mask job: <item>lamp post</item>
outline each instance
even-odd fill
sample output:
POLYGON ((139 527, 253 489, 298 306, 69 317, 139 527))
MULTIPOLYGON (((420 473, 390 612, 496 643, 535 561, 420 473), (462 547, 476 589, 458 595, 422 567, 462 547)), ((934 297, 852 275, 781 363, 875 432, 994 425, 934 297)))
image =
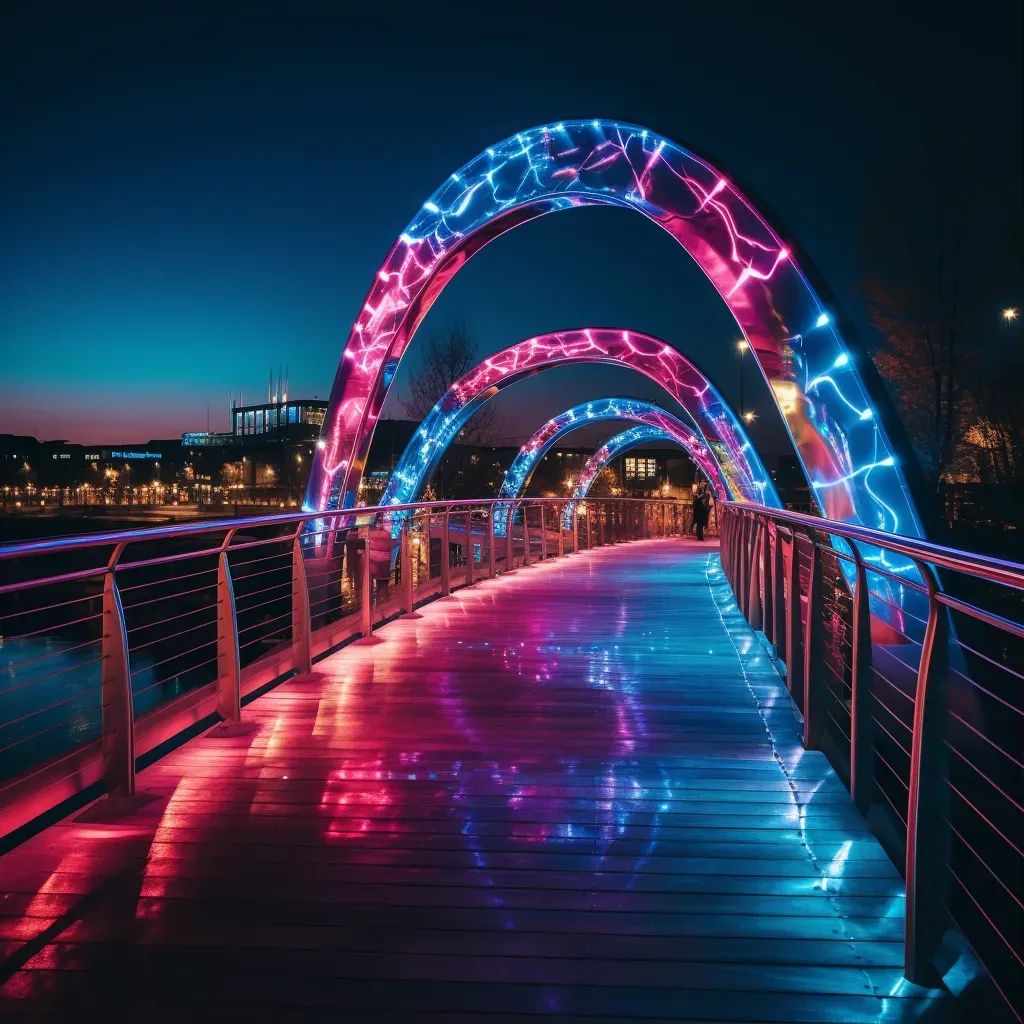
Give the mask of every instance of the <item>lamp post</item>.
POLYGON ((740 385, 740 416, 745 418, 745 403, 744 392, 745 374, 744 370, 745 364, 745 354, 749 348, 749 344, 745 338, 737 342, 737 349, 739 353, 740 367, 740 373, 739 377, 740 385))

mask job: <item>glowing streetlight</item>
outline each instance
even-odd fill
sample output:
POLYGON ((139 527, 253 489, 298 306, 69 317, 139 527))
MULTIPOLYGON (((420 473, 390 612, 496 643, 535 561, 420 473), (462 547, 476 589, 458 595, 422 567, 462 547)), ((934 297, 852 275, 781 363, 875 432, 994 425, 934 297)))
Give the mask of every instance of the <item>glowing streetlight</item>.
POLYGON ((1005 320, 1008 324, 1017 319, 1019 314, 1017 309, 1011 307, 1003 310, 1002 315, 1005 320))
POLYGON ((745 339, 737 341, 736 345, 740 361, 740 406, 741 416, 744 415, 745 402, 744 397, 744 379, 745 355, 749 347, 749 342, 745 339))
POLYGON ((754 411, 748 411, 744 412, 742 417, 747 424, 752 423, 756 417, 754 411))

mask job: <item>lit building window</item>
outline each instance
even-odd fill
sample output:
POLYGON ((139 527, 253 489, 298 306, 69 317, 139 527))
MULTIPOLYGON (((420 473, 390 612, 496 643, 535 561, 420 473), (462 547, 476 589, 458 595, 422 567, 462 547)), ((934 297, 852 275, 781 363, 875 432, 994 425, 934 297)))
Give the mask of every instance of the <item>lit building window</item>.
POLYGON ((628 457, 624 459, 625 467, 625 475, 627 479, 654 479, 657 475, 657 463, 655 459, 651 458, 638 458, 628 457))

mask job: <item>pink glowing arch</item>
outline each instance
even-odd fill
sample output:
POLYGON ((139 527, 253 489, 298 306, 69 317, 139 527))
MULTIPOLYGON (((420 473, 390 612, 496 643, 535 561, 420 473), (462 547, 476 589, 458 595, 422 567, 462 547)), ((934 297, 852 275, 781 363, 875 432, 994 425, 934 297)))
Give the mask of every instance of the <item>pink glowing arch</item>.
POLYGON ((528 376, 554 367, 584 363, 602 363, 636 370, 658 384, 680 404, 695 423, 699 435, 717 463, 727 487, 736 500, 774 506, 780 505, 772 481, 744 432, 741 423, 710 382, 689 359, 659 339, 641 332, 609 328, 586 328, 540 335, 490 355, 451 386, 423 420, 395 467, 381 500, 382 505, 414 502, 448 446, 477 409, 499 391, 528 376))
POLYGON ((309 511, 329 511, 353 506, 370 442, 394 373, 413 334, 441 290, 475 252, 507 230, 546 213, 592 204, 615 205, 638 211, 668 231, 698 264, 735 317, 784 417, 819 509, 832 518, 914 535, 923 534, 890 433, 882 421, 889 416, 881 394, 868 398, 869 368, 862 369, 786 245, 753 206, 718 170, 688 150, 646 129, 616 122, 596 120, 567 122, 531 129, 490 147, 452 175, 422 206, 379 269, 342 354, 306 496, 309 511))

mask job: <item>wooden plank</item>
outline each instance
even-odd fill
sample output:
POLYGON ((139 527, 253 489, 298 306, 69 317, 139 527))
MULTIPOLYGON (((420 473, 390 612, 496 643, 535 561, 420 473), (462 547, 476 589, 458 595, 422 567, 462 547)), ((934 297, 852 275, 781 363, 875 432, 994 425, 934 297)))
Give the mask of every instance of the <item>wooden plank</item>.
POLYGON ((57 824, 0 860, 0 953, 7 958, 0 1012, 47 1021, 95 1000, 109 1013, 157 1020, 222 1018, 226 1012, 254 1020, 354 1019, 527 1019, 554 1011, 570 1019, 824 1021, 909 1020, 925 1008, 924 993, 901 984, 903 884, 821 754, 805 752, 783 687, 720 585, 708 581, 714 552, 689 541, 661 540, 606 548, 539 564, 456 593, 380 629, 374 644, 351 646, 246 708, 258 730, 243 737, 194 739, 139 775, 139 786, 156 798, 118 822, 57 824))

